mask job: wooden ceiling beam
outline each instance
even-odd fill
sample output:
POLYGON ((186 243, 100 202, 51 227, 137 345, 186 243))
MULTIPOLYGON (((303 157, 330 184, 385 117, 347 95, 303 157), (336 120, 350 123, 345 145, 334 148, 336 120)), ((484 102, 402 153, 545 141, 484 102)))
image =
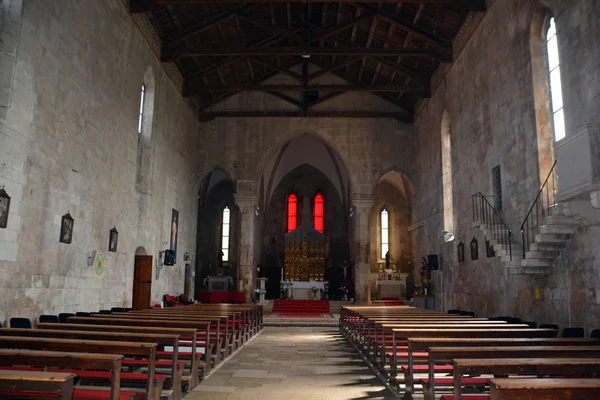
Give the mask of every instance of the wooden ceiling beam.
MULTIPOLYGON (((356 3, 356 0, 136 0, 139 2, 148 2, 154 5, 171 5, 182 4, 201 5, 214 4, 237 3, 254 4, 277 3, 356 3)), ((364 3, 387 3, 430 4, 458 4, 465 7, 473 11, 484 11, 488 1, 484 0, 363 0, 364 3)), ((128 0, 131 2, 135 2, 135 0, 128 0)))
MULTIPOLYGON (((243 60, 244 57, 240 56, 238 57, 227 57, 220 60, 206 67, 199 71, 193 73, 183 78, 187 81, 190 81, 194 79, 212 72, 221 67, 243 60)), ((252 45, 252 47, 269 46, 278 42, 283 39, 280 34, 276 34, 271 36, 252 45)), ((292 32, 300 28, 300 26, 295 27, 297 28, 292 28, 292 32)))
POLYGON ((278 92, 270 91, 266 93, 268 93, 273 96, 278 98, 291 104, 292 104, 301 109, 303 108, 303 103, 297 100, 278 92))
POLYGON ((265 92, 309 92, 313 91, 326 92, 422 92, 425 88, 418 86, 395 84, 390 85, 388 84, 328 84, 311 85, 289 84, 238 84, 234 85, 217 86, 213 85, 209 86, 204 85, 198 87, 203 90, 218 92, 242 92, 246 91, 265 92))
POLYGON ((362 57, 358 57, 354 58, 350 58, 346 60, 327 67, 308 75, 308 81, 314 80, 320 77, 332 72, 336 70, 344 67, 355 62, 362 60, 362 57))
POLYGON ((300 44, 303 44, 303 39, 295 34, 289 29, 285 29, 274 25, 268 25, 256 20, 248 15, 240 13, 235 13, 236 17, 240 19, 244 20, 257 26, 263 29, 271 31, 280 35, 291 39, 300 44))
POLYGON ((331 118, 372 119, 395 119, 407 123, 412 123, 412 116, 405 112, 389 112, 367 111, 313 111, 309 109, 306 113, 302 110, 296 111, 199 111, 199 118, 203 121, 209 121, 218 118, 331 118))
MULTIPOLYGON (((405 66, 383 57, 379 57, 371 56, 372 59, 385 65, 406 76, 421 80, 428 79, 424 76, 420 76, 418 70, 413 70, 405 66)), ((349 41, 339 36, 334 36, 329 39, 342 45, 347 46, 355 46, 357 45, 349 41)))
POLYGON ((167 62, 175 60, 183 50, 181 44, 184 40, 197 35, 206 30, 231 17, 236 15, 236 13, 244 11, 251 7, 249 4, 239 4, 225 11, 223 11, 188 28, 183 32, 172 38, 162 38, 160 58, 162 62, 167 62))
POLYGON ((322 40, 328 37, 336 34, 354 26, 364 21, 374 18, 377 15, 374 13, 366 13, 352 20, 342 24, 337 25, 326 30, 321 31, 316 37, 311 40, 312 43, 317 42, 322 40))
POLYGON ((254 56, 302 56, 307 54, 314 56, 346 55, 347 56, 374 56, 387 57, 391 56, 416 57, 432 57, 450 63, 453 59, 452 51, 436 48, 370 48, 352 47, 344 48, 294 47, 204 47, 185 51, 179 56, 190 57, 239 56, 249 57, 254 56))
POLYGON ((384 9, 381 9, 374 5, 362 2, 357 5, 366 10, 376 14, 380 17, 385 19, 392 23, 399 25, 405 30, 419 35, 433 43, 440 48, 452 51, 450 42, 440 36, 421 27, 409 20, 400 17, 384 9))
POLYGON ((302 76, 288 69, 286 69, 272 63, 266 61, 257 57, 250 57, 252 60, 269 68, 280 72, 291 77, 292 78, 299 81, 302 81, 302 76))

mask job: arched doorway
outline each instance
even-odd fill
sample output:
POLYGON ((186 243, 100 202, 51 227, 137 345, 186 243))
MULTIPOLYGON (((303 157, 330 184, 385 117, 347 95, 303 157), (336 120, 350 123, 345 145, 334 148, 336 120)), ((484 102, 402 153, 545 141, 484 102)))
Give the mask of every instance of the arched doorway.
POLYGON ((140 246, 136 249, 134 263, 134 274, 132 307, 136 310, 150 309, 152 284, 153 258, 151 255, 147 255, 145 248, 140 246))

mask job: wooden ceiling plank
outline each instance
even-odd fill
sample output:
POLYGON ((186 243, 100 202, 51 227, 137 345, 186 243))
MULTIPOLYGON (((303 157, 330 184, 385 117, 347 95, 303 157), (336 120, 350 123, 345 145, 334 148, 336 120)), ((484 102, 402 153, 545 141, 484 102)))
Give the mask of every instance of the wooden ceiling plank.
POLYGON ((324 30, 320 28, 321 29, 317 36, 312 39, 311 42, 317 42, 339 33, 347 29, 355 27, 358 24, 364 21, 371 19, 375 17, 375 13, 366 13, 345 23, 337 25, 329 29, 324 30))
MULTIPOLYGON (((192 96, 196 94, 201 91, 207 90, 205 85, 199 84, 193 84, 188 81, 184 81, 182 92, 182 96, 187 97, 192 96)), ((234 95, 239 92, 226 92, 219 96, 218 96, 212 101, 202 106, 200 111, 204 110, 224 100, 229 97, 234 95)), ((269 72, 266 74, 256 78, 255 80, 248 82, 248 84, 253 85, 260 84, 270 78, 280 73, 276 71, 274 72, 269 72)), ((300 60, 293 60, 283 67, 288 69, 300 63, 300 60)))
MULTIPOLYGON (((367 40, 365 48, 370 48, 372 43, 373 38, 377 27, 378 21, 377 17, 375 17, 372 22, 370 31, 367 40)), ((366 57, 363 57, 360 68, 359 67, 358 80, 362 82, 362 78, 366 64, 366 57)))
MULTIPOLYGON (((229 64, 239 61, 244 57, 239 56, 237 57, 226 57, 212 64, 207 67, 188 76, 184 77, 185 80, 189 81, 214 71, 218 68, 222 67, 229 64)), ((269 46, 278 42, 283 39, 280 35, 276 34, 269 37, 259 42, 252 45, 252 47, 269 46)), ((300 28, 300 26, 296 26, 296 30, 300 28)))
POLYGON ((293 34, 290 29, 284 29, 274 25, 268 25, 256 20, 248 15, 249 14, 236 13, 236 17, 242 19, 255 25, 266 30, 269 30, 291 39, 301 44, 303 42, 302 38, 297 35, 293 34))
POLYGON ((177 58, 181 50, 179 45, 185 40, 199 34, 205 30, 214 26, 226 19, 234 16, 236 12, 246 10, 252 6, 245 4, 238 4, 230 9, 226 10, 196 24, 193 27, 187 28, 184 32, 173 38, 166 39, 162 39, 160 57, 162 62, 167 62, 172 61, 177 58))
POLYGON ((451 50, 451 44, 446 40, 440 36, 423 28, 416 24, 384 9, 380 9, 374 5, 363 2, 357 4, 362 8, 369 11, 374 12, 379 16, 386 19, 391 22, 400 25, 405 30, 420 35, 437 46, 444 49, 451 50))

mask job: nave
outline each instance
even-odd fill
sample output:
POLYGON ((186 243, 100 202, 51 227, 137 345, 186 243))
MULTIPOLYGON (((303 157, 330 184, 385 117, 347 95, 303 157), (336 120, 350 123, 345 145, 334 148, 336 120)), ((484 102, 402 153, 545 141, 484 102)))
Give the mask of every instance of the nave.
POLYGON ((395 399, 342 335, 336 328, 311 327, 265 327, 261 333, 215 371, 193 391, 186 396, 185 400, 242 400, 265 399, 306 400, 395 399))

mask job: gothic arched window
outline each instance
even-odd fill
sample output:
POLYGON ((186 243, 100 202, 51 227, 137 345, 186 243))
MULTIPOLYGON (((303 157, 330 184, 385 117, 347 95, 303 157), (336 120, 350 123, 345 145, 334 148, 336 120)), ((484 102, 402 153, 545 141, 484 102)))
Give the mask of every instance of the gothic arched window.
POLYGON ((230 221, 231 215, 230 210, 226 205, 223 210, 222 217, 222 221, 221 244, 221 250, 223 254, 222 261, 229 261, 230 232, 230 221))
POLYGON ((554 18, 550 17, 546 34, 546 46, 548 58, 549 81, 551 97, 551 108, 553 119, 554 137, 557 142, 565 137, 565 123, 563 105, 562 88, 560 72, 560 64, 557 37, 557 32, 554 18))
POLYGON ((388 212, 384 206, 380 214, 381 216, 381 258, 385 258, 386 254, 389 250, 389 217, 388 212))
POLYGON ((324 233, 324 198, 321 193, 317 193, 314 200, 314 228, 321 233, 324 233))
POLYGON ((287 203, 287 232, 293 231, 297 226, 297 197, 293 192, 288 196, 287 203))

